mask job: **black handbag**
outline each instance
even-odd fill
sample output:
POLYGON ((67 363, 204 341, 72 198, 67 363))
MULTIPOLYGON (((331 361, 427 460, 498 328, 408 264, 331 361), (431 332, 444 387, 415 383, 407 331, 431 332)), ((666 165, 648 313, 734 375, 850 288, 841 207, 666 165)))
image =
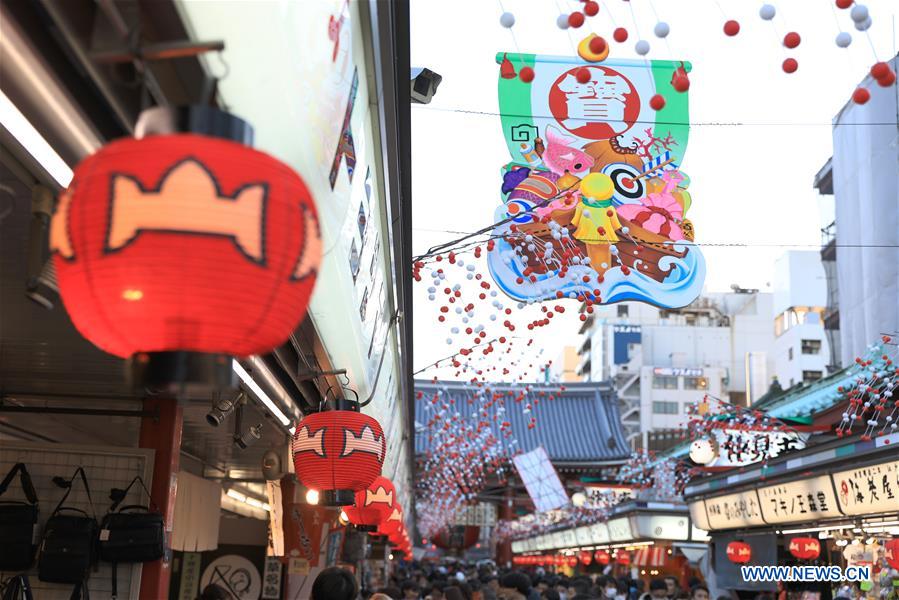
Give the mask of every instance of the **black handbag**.
POLYGON ((149 498, 150 494, 140 476, 134 478, 125 490, 113 490, 114 502, 103 519, 100 530, 99 553, 102 560, 112 563, 112 598, 117 598, 117 563, 138 563, 154 561, 162 558, 165 551, 164 523, 162 513, 151 511, 151 506, 129 505, 116 509, 136 481, 143 488, 149 498))
POLYGON ((17 473, 27 501, 0 501, 0 553, 0 571, 25 571, 31 568, 37 550, 36 535, 39 513, 37 496, 30 477, 24 463, 16 463, 0 484, 0 497, 4 494, 17 473))
POLYGON ((51 583, 67 583, 76 585, 74 599, 83 588, 86 593, 86 586, 80 587, 86 582, 91 566, 95 563, 98 526, 87 480, 83 468, 79 467, 69 482, 67 491, 47 521, 41 545, 38 564, 38 576, 41 581, 51 583), (93 516, 82 510, 63 506, 70 493, 75 481, 80 475, 93 516))

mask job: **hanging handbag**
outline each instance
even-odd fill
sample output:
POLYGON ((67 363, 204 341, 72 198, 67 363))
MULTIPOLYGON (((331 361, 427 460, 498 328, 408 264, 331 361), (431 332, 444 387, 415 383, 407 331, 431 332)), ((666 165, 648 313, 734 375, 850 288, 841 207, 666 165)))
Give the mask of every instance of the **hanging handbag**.
POLYGON ((99 553, 102 560, 112 563, 112 599, 117 598, 117 563, 138 563, 154 561, 162 558, 165 550, 164 520, 161 513, 151 510, 152 502, 146 507, 138 505, 129 505, 116 509, 136 481, 150 498, 150 494, 140 476, 134 478, 125 490, 113 490, 111 497, 115 501, 103 519, 100 530, 99 545, 99 553))
POLYGON ((39 513, 37 496, 30 477, 24 463, 16 463, 0 484, 0 497, 4 494, 18 472, 27 502, 15 501, 0 501, 0 571, 10 571, 14 572, 25 571, 31 568, 37 550, 36 536, 39 513))
POLYGON ((68 583, 76 585, 75 597, 80 590, 80 586, 85 582, 96 557, 96 543, 98 532, 98 526, 86 476, 82 467, 78 467, 69 482, 67 491, 47 521, 41 545, 38 564, 38 576, 41 581, 52 583, 68 583), (79 475, 86 492, 92 516, 82 510, 63 506, 70 493, 75 480, 79 475))

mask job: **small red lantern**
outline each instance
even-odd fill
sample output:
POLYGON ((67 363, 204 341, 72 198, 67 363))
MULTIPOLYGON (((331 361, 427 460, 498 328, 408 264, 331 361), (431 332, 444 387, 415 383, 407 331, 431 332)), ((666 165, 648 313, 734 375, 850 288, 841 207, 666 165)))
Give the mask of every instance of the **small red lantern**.
POLYGON ((820 556, 821 548, 819 539, 808 537, 797 537, 791 539, 788 546, 789 551, 795 558, 806 560, 812 560, 816 559, 820 556))
POLYGON ((378 535, 390 535, 402 528, 404 524, 402 507, 398 504, 395 504, 394 508, 386 518, 380 524, 378 528, 378 535))
POLYGON ((578 557, 581 563, 585 566, 591 565, 592 559, 592 554, 588 551, 583 551, 579 553, 578 557))
POLYGON ((899 538, 894 538, 884 543, 885 555, 885 559, 890 566, 895 569, 899 569, 899 538))
POLYGON ((726 555, 731 562, 739 564, 748 563, 751 558, 751 546, 745 542, 737 541, 729 542, 726 548, 726 555))
POLYGON ((122 139, 108 144, 76 166, 71 184, 61 195, 51 226, 50 240, 61 296, 77 331, 99 348, 121 358, 142 353, 185 352, 240 356, 262 354, 283 343, 296 328, 305 314, 321 258, 321 243, 315 205, 303 180, 287 165, 240 142, 191 133, 122 139))
POLYGON ((575 567, 578 563, 578 557, 573 555, 565 557, 565 561, 568 567, 575 567))
POLYGON ((616 558, 616 562, 621 565, 626 566, 631 564, 631 557, 629 553, 623 552, 619 552, 616 558))
POLYGON ((391 481, 383 476, 378 476, 366 490, 356 492, 354 506, 345 506, 343 509, 351 523, 360 531, 373 532, 377 531, 379 525, 390 516, 393 508, 396 493, 395 488, 391 481))
POLYGON ((370 486, 380 474, 386 451, 386 441, 380 425, 375 419, 355 410, 328 410, 308 415, 297 425, 292 445, 295 469, 298 479, 307 487, 319 491, 323 506, 347 506, 354 501, 356 492, 363 491, 370 486))
POLYGON ((608 565, 611 561, 611 555, 607 551, 597 550, 594 554, 594 560, 601 565, 608 565))

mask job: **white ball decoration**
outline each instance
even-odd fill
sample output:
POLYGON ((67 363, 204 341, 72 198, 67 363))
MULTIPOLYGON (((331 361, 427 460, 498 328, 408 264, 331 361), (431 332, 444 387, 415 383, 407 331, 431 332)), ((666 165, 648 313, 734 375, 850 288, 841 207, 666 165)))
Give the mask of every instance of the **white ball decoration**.
POLYGON ((850 33, 846 32, 841 32, 836 36, 835 41, 836 45, 841 48, 847 48, 852 42, 852 37, 850 33))
POLYGON ((516 20, 514 14, 510 12, 504 12, 500 18, 500 23, 503 27, 508 28, 512 28, 514 25, 516 20))
POLYGON ((656 24, 654 28, 654 32, 655 36, 661 38, 665 38, 669 35, 670 31, 670 27, 668 23, 660 21, 656 24))
POLYGON ((775 17, 776 13, 776 9, 773 5, 769 4, 765 4, 760 8, 759 13, 760 17, 764 20, 771 20, 775 17))
POLYGON ((567 30, 569 28, 568 15, 566 14, 560 14, 557 18, 556 23, 558 28, 563 30, 567 30))
POLYGON ((863 22, 869 18, 869 12, 867 6, 862 4, 855 4, 850 11, 850 15, 853 21, 857 23, 863 22))
POLYGON ((572 504, 576 507, 583 507, 586 503, 587 499, 586 495, 582 492, 575 492, 571 497, 572 504))
POLYGON ((717 443, 710 439, 697 439, 691 443, 689 454, 691 460, 701 465, 705 465, 714 461, 718 454, 717 443))
POLYGON ((635 50, 638 55, 643 56, 649 53, 650 49, 649 43, 645 40, 639 40, 635 45, 635 50))
POLYGON ((855 22, 855 28, 859 31, 867 31, 871 27, 872 23, 872 19, 870 17, 865 20, 861 22, 855 22))

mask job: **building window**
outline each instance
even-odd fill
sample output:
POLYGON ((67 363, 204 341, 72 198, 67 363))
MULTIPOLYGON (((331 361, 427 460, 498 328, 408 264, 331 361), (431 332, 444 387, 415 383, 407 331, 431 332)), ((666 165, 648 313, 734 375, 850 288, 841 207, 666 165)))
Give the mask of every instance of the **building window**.
POLYGON ((704 377, 700 377, 684 376, 684 390, 708 390, 708 379, 704 377))
POLYGON ((788 360, 792 361, 794 356, 793 347, 789 347, 788 350, 788 360))
POLYGON ((822 371, 812 370, 803 370, 803 382, 808 384, 822 379, 823 375, 822 371))
POLYGON ((678 414, 678 403, 671 401, 653 401, 652 406, 652 410, 654 414, 661 414, 674 415, 678 414))
POLYGON ((617 304, 617 316, 620 318, 627 318, 629 315, 629 306, 622 304, 617 304))
POLYGON ((822 344, 821 340, 811 339, 801 339, 801 350, 802 354, 813 355, 820 354, 822 344))
POLYGON ((677 376, 659 375, 653 375, 653 388, 658 389, 677 389, 677 376))

